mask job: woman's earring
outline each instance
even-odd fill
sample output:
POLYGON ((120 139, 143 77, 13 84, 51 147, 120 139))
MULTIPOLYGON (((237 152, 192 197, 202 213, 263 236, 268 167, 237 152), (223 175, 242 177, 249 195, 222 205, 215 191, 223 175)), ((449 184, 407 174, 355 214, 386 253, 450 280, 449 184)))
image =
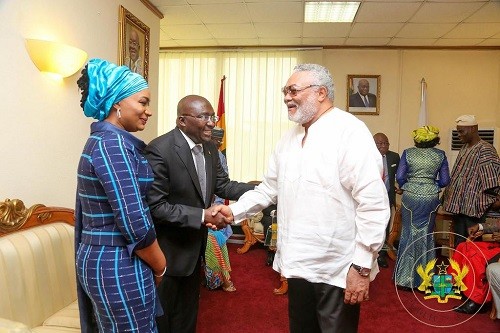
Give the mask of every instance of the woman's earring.
POLYGON ((121 110, 119 107, 117 110, 117 114, 118 118, 121 118, 121 110))

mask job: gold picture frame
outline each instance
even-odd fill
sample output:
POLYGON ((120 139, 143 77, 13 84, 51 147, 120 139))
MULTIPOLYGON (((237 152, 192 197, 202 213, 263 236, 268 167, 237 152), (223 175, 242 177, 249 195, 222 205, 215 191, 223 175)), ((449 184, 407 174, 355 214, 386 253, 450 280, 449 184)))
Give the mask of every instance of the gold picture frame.
POLYGON ((148 81, 149 63, 150 31, 149 27, 142 22, 134 15, 124 7, 120 5, 119 18, 120 25, 119 32, 119 65, 124 65, 130 68, 132 71, 142 75, 148 81))
POLYGON ((347 75, 347 110, 351 113, 361 115, 379 115, 380 109, 380 99, 381 75, 347 75))

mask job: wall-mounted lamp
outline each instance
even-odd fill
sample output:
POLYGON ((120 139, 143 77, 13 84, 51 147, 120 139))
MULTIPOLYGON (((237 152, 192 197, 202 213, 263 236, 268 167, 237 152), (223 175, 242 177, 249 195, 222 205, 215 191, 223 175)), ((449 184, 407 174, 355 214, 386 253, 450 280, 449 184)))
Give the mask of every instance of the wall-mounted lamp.
POLYGON ((60 43, 48 41, 32 39, 26 39, 26 47, 32 61, 41 72, 48 73, 59 78, 64 78, 75 74, 84 64, 87 59, 87 53, 84 51, 75 47, 60 43))

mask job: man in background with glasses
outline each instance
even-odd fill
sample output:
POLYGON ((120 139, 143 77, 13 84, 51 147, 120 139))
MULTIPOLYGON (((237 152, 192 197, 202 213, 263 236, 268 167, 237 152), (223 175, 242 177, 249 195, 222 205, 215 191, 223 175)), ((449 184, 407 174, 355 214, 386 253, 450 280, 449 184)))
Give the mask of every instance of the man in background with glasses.
POLYGON ((213 194, 235 201, 246 191, 255 187, 253 185, 231 181, 221 165, 217 146, 211 141, 213 128, 218 119, 210 102, 202 96, 188 95, 180 100, 177 107, 176 128, 152 141, 145 149, 145 154, 154 172, 154 182, 148 194, 148 202, 156 229, 158 242, 168 261, 168 266, 163 280, 158 289, 161 303, 165 314, 157 319, 159 333, 196 333, 196 327, 201 279, 201 257, 204 256, 207 238, 207 227, 221 229, 227 226, 228 221, 220 214, 213 216, 209 210, 213 194))
POLYGON ((382 178, 382 158, 366 125, 353 115, 334 107, 333 79, 325 67, 314 64, 296 65, 293 73, 282 90, 288 111, 289 119, 297 123, 279 142, 269 160, 269 166, 263 182, 253 190, 246 193, 234 204, 214 207, 214 213, 221 211, 226 216, 239 222, 278 202, 277 211, 279 230, 273 268, 288 280, 288 292, 290 333, 340 332, 348 333, 357 331, 359 319, 360 303, 369 299, 369 284, 378 271, 376 259, 385 237, 385 229, 390 216, 389 202, 382 178))

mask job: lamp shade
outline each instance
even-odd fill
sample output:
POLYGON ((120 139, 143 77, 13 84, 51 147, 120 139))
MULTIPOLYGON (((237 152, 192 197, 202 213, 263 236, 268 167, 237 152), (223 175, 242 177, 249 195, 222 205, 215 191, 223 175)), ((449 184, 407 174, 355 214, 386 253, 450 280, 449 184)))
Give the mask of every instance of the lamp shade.
POLYGON ((48 41, 32 39, 26 39, 26 47, 31 59, 38 69, 42 72, 54 74, 63 78, 68 77, 76 73, 84 64, 87 59, 87 53, 84 51, 75 47, 60 43, 48 41))

